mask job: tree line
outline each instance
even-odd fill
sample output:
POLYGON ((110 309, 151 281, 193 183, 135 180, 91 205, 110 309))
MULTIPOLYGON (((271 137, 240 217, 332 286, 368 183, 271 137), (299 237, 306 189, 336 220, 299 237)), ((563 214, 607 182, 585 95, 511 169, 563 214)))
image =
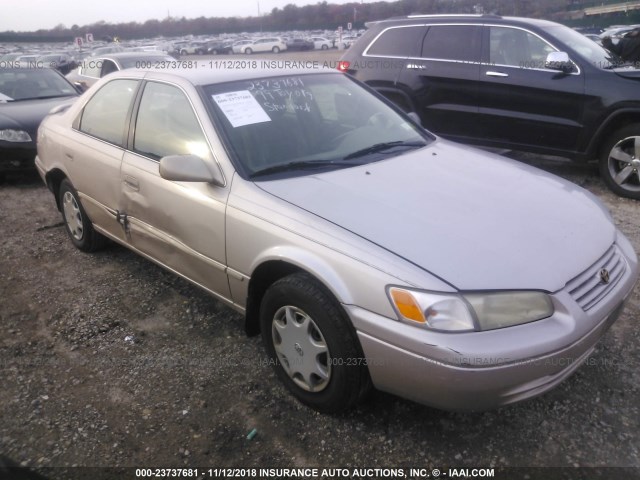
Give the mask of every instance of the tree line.
POLYGON ((554 13, 564 11, 580 2, 576 0, 399 0, 391 2, 383 1, 367 3, 357 2, 339 5, 324 1, 301 7, 291 4, 273 10, 265 15, 248 17, 212 17, 184 18, 168 17, 161 20, 151 19, 144 22, 112 23, 102 21, 87 25, 67 27, 61 24, 52 29, 42 29, 32 32, 20 32, 10 31, 0 33, 0 42, 15 41, 70 41, 91 32, 95 39, 108 39, 116 37, 123 39, 166 37, 175 37, 189 34, 214 36, 223 33, 333 29, 351 22, 354 29, 363 28, 366 22, 416 13, 431 14, 462 13, 492 13, 496 14, 551 18, 554 13))

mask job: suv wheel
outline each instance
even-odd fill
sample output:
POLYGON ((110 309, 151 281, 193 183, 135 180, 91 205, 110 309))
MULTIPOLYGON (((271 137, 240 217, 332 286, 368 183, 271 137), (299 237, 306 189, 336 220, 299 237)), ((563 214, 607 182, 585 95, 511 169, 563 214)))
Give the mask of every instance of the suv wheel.
POLYGON ((272 52, 277 54, 278 53, 280 52, 280 48, 276 46, 275 45, 272 49, 272 52))
POLYGON ((640 123, 636 123, 617 130, 604 145, 600 158, 599 167, 601 176, 609 188, 618 195, 635 199, 640 199, 640 123))

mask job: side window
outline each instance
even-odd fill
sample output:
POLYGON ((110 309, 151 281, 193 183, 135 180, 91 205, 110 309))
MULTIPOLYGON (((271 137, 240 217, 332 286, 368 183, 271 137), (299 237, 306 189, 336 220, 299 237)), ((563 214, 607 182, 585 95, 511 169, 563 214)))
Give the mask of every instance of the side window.
POLYGON ((518 29, 506 27, 489 27, 489 60, 491 64, 514 66, 522 68, 545 68, 545 63, 547 54, 556 50, 534 34, 518 29))
POLYGON ((101 74, 100 76, 102 77, 110 73, 115 72, 119 70, 117 66, 113 61, 105 59, 103 62, 101 74))
POLYGON ((395 27, 387 29, 381 34, 367 50, 367 55, 398 57, 419 57, 423 39, 427 28, 423 26, 411 26, 409 27, 395 27))
POLYGON ((82 75, 94 78, 100 78, 100 74, 103 62, 103 59, 87 59, 82 61, 82 75))
POLYGON ((88 102, 82 111, 78 130, 116 145, 122 145, 127 114, 138 84, 138 80, 113 80, 102 87, 88 102))
POLYGON ((434 25, 429 27, 428 31, 423 43, 422 50, 422 58, 450 60, 468 62, 480 62, 481 27, 473 25, 434 25))
POLYGON ((210 152, 204 135, 197 120, 196 116, 185 94, 175 86, 160 83, 148 82, 144 89, 136 121, 133 149, 137 152, 155 159, 159 159, 168 155, 194 154, 204 158, 210 157, 210 152))

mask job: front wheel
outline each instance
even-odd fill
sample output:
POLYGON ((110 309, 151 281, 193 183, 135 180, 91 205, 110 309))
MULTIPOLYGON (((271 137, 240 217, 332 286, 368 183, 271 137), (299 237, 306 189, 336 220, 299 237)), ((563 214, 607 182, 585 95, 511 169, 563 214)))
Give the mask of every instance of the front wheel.
POLYGON ((276 46, 275 46, 272 48, 272 52, 276 54, 280 52, 280 48, 276 46))
POLYGON ((277 375, 293 395, 308 406, 325 413, 333 413, 345 410, 357 403, 370 389, 369 374, 355 332, 338 303, 328 291, 312 277, 305 273, 298 273, 283 278, 272 285, 266 292, 261 304, 260 316, 262 336, 268 355, 277 375))
POLYGON ((249 55, 253 53, 251 48, 246 48, 244 52, 245 54, 249 55))
POLYGON ((610 189, 619 196, 640 200, 640 123, 631 124, 616 131, 604 145, 600 155, 599 168, 601 177, 610 189))
POLYGON ((86 214, 80 202, 78 194, 74 187, 68 179, 64 179, 60 184, 59 193, 59 202, 64 222, 68 236, 74 245, 80 250, 87 252, 92 252, 101 248, 107 243, 107 239, 102 235, 95 231, 90 220, 86 214))
POLYGON ((329 47, 327 46, 329 45, 323 44, 322 43, 321 49, 324 50, 328 50, 329 47))

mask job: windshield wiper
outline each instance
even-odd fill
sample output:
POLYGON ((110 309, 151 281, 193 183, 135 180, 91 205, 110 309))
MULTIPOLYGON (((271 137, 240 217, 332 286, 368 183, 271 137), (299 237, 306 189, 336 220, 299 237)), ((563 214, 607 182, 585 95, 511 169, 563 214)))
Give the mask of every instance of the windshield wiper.
POLYGON ((366 148, 359 150, 348 155, 344 157, 344 160, 349 160, 355 158, 361 157, 373 153, 377 153, 385 151, 395 147, 413 147, 417 148, 426 146, 426 142, 416 141, 393 141, 391 142, 378 143, 366 148))
POLYGON ((38 96, 32 97, 27 97, 15 99, 11 100, 13 101, 22 101, 35 100, 50 99, 55 98, 70 97, 75 95, 73 94, 59 94, 55 95, 38 96))
POLYGON ((353 163, 346 163, 342 160, 307 160, 305 161, 292 161, 287 163, 270 166, 252 173, 249 178, 254 178, 275 173, 295 170, 299 170, 321 168, 329 166, 343 168, 353 166, 353 163))

